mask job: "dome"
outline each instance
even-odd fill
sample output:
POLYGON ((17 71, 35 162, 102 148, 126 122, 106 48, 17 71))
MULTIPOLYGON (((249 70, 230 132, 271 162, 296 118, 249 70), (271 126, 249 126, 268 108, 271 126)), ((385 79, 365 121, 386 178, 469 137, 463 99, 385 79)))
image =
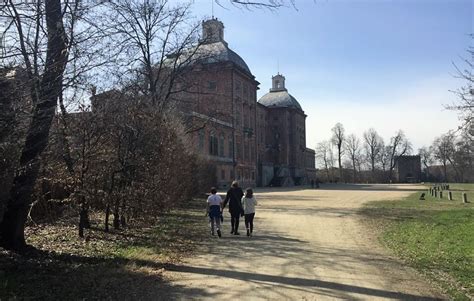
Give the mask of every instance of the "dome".
POLYGON ((302 110, 302 108, 296 99, 285 90, 281 91, 272 91, 266 94, 259 99, 258 102, 263 105, 270 108, 274 107, 283 108, 285 107, 290 108, 295 108, 301 110, 302 110))
POLYGON ((226 62, 231 62, 243 71, 251 75, 251 71, 243 59, 236 53, 229 48, 227 43, 224 39, 224 26, 222 22, 216 19, 209 19, 211 20, 204 21, 202 25, 202 30, 203 36, 198 46, 185 50, 181 53, 177 54, 168 55, 166 63, 171 65, 175 63, 181 67, 186 67, 198 64, 208 64, 226 62))
POLYGON ((200 45, 195 55, 195 60, 201 63, 206 64, 222 62, 231 62, 251 75, 251 71, 243 59, 236 53, 229 48, 226 43, 220 41, 214 43, 204 44, 200 45))
POLYGON ((272 77, 272 87, 269 92, 259 99, 258 102, 263 105, 270 108, 272 107, 289 108, 295 108, 303 111, 302 108, 296 99, 291 95, 290 95, 285 87, 285 77, 278 73, 277 75, 272 77))

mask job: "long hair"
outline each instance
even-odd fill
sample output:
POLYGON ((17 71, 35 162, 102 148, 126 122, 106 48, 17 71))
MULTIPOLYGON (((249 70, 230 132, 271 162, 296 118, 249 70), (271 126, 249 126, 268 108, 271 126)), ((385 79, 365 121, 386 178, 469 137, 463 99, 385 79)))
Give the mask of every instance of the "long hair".
POLYGON ((253 196, 253 190, 251 188, 247 188, 246 191, 245 197, 248 198, 252 198, 253 196))

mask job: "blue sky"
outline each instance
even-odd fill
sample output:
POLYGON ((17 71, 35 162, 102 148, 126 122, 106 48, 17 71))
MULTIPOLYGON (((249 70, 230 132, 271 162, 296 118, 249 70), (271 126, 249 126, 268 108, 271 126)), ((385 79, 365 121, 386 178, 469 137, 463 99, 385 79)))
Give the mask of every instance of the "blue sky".
MULTIPOLYGON (((276 11, 239 9, 221 0, 227 10, 214 4, 214 16, 225 23, 225 38, 231 48, 243 57, 261 85, 258 98, 267 93, 271 83, 271 76, 280 71, 286 78, 286 85, 290 93, 297 98, 307 115, 307 146, 314 148, 317 142, 330 138, 330 128, 340 121, 345 127, 347 133, 354 133, 361 137, 364 130, 374 127, 386 141, 399 129, 404 130, 416 149, 424 145, 429 145, 435 137, 459 125, 456 113, 444 110, 443 104, 454 102, 455 96, 448 90, 454 90, 464 83, 453 77, 455 70, 452 63, 461 61, 471 40, 468 35, 474 32, 473 0, 387 0, 373 1, 341 0, 296 0, 297 9, 283 8, 276 11)), ((211 0, 197 0, 194 5, 194 12, 198 18, 211 16, 211 0)))

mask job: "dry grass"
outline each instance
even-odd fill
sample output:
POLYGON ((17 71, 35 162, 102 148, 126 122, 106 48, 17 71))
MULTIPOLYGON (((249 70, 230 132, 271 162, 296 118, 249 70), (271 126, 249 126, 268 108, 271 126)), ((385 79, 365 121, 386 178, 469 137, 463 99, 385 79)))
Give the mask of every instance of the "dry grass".
POLYGON ((88 230, 84 239, 78 237, 75 221, 61 221, 54 224, 32 226, 27 228, 28 243, 35 248, 26 254, 20 255, 0 249, 0 300, 16 298, 23 299, 71 300, 86 299, 157 299, 169 285, 162 275, 163 269, 167 264, 179 262, 182 258, 188 256, 206 236, 207 232, 205 219, 199 201, 191 201, 187 207, 166 214, 158 218, 153 225, 137 224, 123 230, 116 230, 106 233, 100 228, 99 220, 92 220, 92 229, 88 230))

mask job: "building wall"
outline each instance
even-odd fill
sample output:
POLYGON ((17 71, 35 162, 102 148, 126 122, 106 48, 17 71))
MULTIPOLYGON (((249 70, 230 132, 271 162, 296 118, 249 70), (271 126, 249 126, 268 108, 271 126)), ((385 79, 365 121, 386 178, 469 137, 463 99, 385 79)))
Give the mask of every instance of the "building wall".
POLYGON ((242 187, 249 186, 255 187, 257 183, 257 123, 256 119, 257 107, 256 92, 258 85, 254 78, 237 68, 231 63, 218 63, 198 66, 186 74, 186 83, 193 82, 186 92, 180 93, 181 106, 180 110, 187 114, 189 127, 203 128, 192 133, 195 147, 199 154, 212 161, 216 166, 217 185, 222 188, 227 188, 234 179, 240 180, 242 187))
POLYGON ((402 183, 405 182, 420 182, 421 174, 421 159, 419 155, 414 156, 405 156, 397 157, 396 166, 395 165, 396 177, 397 181, 402 183))

